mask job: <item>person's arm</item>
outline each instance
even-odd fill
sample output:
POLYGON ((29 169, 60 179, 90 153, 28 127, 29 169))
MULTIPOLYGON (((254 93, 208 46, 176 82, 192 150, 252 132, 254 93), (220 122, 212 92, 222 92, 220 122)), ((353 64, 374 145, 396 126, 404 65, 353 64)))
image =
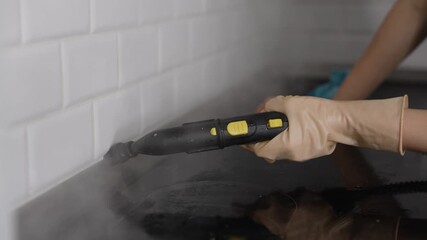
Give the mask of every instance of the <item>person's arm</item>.
POLYGON ((403 139, 403 145, 405 149, 427 153, 427 110, 407 109, 404 114, 403 139))
POLYGON ((355 65, 334 98, 337 100, 355 100, 367 98, 382 82, 388 76, 392 73, 403 60, 406 57, 414 50, 427 35, 427 0, 398 0, 388 14, 379 29, 376 33, 369 46, 355 65))
MULTIPOLYGON (((355 65, 336 95, 333 99, 340 100, 354 100, 367 98, 385 79, 386 77, 394 71, 403 59, 415 49, 426 36, 427 24, 427 1, 423 0, 398 0, 390 11, 380 27, 376 33, 369 46, 355 65)), ((380 184, 380 180, 375 174, 358 149, 354 147, 338 144, 334 152, 331 157, 340 173, 345 184, 348 188, 374 186, 380 184)), ((391 197, 384 196, 381 198, 377 198, 363 202, 361 207, 364 212, 374 209, 381 213, 390 216, 397 216, 401 214, 399 204, 391 197)), ((417 139, 412 137, 405 145, 406 148, 411 149, 410 144, 417 139)), ((405 118, 411 117, 412 113, 409 113, 405 118)), ((405 130, 407 132, 412 129, 407 127, 405 130)), ((406 123, 405 126, 414 124, 406 123)), ((406 133, 407 137, 411 133, 406 133)), ((421 144, 421 140, 416 143, 421 144)))

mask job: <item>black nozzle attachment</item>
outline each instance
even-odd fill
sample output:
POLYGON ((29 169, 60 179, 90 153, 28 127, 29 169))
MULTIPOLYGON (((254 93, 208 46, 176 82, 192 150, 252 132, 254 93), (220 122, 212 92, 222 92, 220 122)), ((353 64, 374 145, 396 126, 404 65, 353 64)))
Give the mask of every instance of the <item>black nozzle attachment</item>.
POLYGON ((118 143, 112 146, 109 150, 104 157, 104 161, 105 160, 109 162, 113 165, 119 164, 125 162, 131 158, 132 158, 138 155, 138 153, 133 152, 132 149, 133 141, 129 141, 131 142, 122 143, 118 143))

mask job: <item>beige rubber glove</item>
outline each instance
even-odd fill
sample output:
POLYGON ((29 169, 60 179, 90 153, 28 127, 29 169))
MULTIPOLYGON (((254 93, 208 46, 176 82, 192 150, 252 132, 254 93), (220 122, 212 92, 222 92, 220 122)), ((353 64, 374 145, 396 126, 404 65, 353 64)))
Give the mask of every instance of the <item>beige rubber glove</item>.
POLYGON ((263 158, 270 162, 282 159, 301 161, 331 154, 338 143, 381 150, 400 152, 403 156, 402 135, 404 109, 408 107, 407 95, 402 97, 380 100, 342 101, 337 101, 314 97, 292 96, 278 96, 267 102, 265 106, 265 111, 275 111, 282 112, 287 115, 290 127, 270 141, 249 145, 246 147, 258 156, 263 158))

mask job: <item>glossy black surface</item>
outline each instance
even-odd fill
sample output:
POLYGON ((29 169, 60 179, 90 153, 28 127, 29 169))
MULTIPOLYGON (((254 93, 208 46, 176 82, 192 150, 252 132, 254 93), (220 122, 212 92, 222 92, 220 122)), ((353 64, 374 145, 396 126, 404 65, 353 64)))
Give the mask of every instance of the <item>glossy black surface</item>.
MULTIPOLYGON (((269 164, 238 147, 231 147, 223 150, 193 154, 178 154, 165 157, 139 156, 125 163, 112 166, 103 162, 98 163, 26 204, 17 211, 18 235, 20 240, 43 240, 130 239, 156 239, 146 234, 138 223, 148 214, 162 213, 167 214, 181 214, 202 217, 220 216, 230 218, 240 216, 233 207, 234 202, 244 204, 253 202, 258 196, 280 189, 286 192, 302 185, 315 191, 340 185, 340 180, 331 161, 327 158, 316 159, 308 162, 296 163, 285 161, 269 164)), ((230 89, 228 95, 209 107, 203 106, 171 124, 218 117, 224 117, 250 113, 265 96, 281 93, 295 94, 306 92, 308 85, 283 84, 279 81, 274 84, 266 84, 262 93, 253 86, 249 87, 245 95, 232 93, 242 91, 230 89), (235 105, 228 105, 231 101, 235 105)), ((409 152, 402 158, 398 154, 364 150, 363 152, 379 176, 389 182, 394 182, 427 178, 427 159, 423 155, 409 152)), ((427 86, 414 84, 386 84, 373 97, 378 98, 398 96, 404 94, 410 94, 410 106, 414 107, 427 108, 427 86)), ((426 195, 408 195, 399 198, 412 216, 419 217, 427 217, 426 195)))

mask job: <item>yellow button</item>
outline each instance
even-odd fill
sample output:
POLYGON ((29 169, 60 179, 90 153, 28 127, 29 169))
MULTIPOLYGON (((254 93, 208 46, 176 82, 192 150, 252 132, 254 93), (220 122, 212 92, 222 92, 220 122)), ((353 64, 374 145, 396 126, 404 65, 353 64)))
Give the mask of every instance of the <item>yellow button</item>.
POLYGON ((213 136, 217 136, 217 132, 216 128, 212 128, 210 131, 210 134, 213 136))
POLYGON ((283 123, 282 119, 270 119, 268 122, 268 127, 271 128, 279 128, 283 127, 283 123))
POLYGON ((236 122, 232 122, 227 125, 227 129, 228 133, 232 136, 238 136, 248 134, 248 125, 246 121, 238 121, 236 122))

